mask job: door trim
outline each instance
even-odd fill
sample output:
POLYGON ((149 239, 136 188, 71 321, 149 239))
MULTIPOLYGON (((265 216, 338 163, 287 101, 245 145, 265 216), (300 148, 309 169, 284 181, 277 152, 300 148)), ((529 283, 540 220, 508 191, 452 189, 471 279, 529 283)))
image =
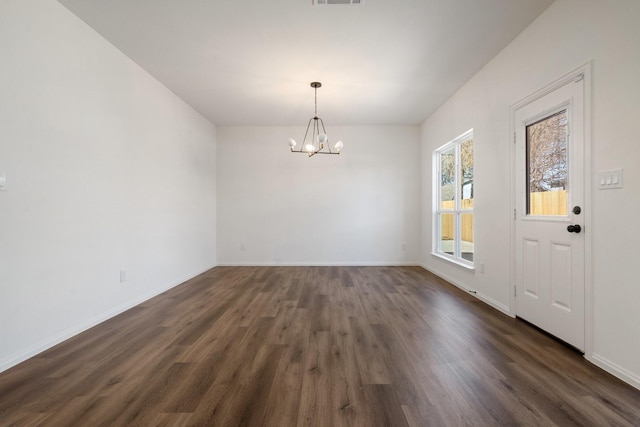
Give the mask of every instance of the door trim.
MULTIPOLYGON (((592 250, 592 196, 591 145, 591 75, 592 61, 589 61, 535 92, 511 105, 509 109, 509 116, 510 176, 509 188, 511 203, 510 202, 511 212, 515 212, 516 206, 516 191, 515 184, 516 164, 515 135, 517 127, 515 120, 516 111, 524 106, 541 98, 572 81, 582 78, 584 82, 584 163, 583 167, 584 175, 583 179, 584 185, 584 227, 586 231, 584 235, 585 243, 584 251, 585 263, 584 280, 585 340, 584 357, 592 362, 593 348, 593 311, 592 250)), ((516 233, 515 226, 516 222, 513 214, 511 214, 510 239, 509 296, 509 315, 516 317, 516 299, 515 295, 516 277, 516 270, 515 243, 516 233)))

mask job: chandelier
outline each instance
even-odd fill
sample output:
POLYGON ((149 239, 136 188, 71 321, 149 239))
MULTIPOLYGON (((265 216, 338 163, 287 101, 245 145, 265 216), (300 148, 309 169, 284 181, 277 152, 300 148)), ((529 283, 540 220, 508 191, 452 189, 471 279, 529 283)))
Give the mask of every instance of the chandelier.
POLYGON ((334 150, 332 151, 323 121, 317 114, 317 89, 323 85, 319 82, 313 82, 309 85, 314 88, 315 98, 315 105, 314 116, 310 119, 303 139, 302 144, 298 150, 295 149, 297 142, 292 138, 288 139, 291 152, 298 153, 306 153, 310 157, 316 154, 339 154, 344 145, 342 141, 338 141, 334 146, 334 150), (308 136, 309 140, 307 141, 308 136))

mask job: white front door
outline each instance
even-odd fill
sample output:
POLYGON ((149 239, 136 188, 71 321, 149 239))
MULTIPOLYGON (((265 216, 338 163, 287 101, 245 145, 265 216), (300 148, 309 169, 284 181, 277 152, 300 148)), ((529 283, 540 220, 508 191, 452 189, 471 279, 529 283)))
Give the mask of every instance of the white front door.
POLYGON ((515 243, 516 315, 537 326, 582 351, 585 347, 585 246, 584 211, 584 79, 580 75, 554 90, 528 102, 514 111, 515 171, 515 243))

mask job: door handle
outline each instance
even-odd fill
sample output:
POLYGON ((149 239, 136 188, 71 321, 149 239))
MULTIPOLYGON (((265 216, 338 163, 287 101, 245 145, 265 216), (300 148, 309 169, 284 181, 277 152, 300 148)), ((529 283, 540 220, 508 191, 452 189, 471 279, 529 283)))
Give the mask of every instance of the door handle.
POLYGON ((571 233, 580 233, 582 229, 580 225, 576 224, 574 225, 570 225, 567 227, 567 231, 571 233))

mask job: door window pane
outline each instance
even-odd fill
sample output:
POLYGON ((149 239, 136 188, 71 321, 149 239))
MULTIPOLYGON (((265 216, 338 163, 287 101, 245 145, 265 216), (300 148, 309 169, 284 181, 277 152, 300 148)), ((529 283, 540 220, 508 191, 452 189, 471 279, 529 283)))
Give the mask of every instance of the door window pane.
POLYGON ((568 211, 567 199, 568 169, 567 147, 568 139, 568 115, 566 109, 526 126, 527 184, 527 215, 566 216, 568 211))

